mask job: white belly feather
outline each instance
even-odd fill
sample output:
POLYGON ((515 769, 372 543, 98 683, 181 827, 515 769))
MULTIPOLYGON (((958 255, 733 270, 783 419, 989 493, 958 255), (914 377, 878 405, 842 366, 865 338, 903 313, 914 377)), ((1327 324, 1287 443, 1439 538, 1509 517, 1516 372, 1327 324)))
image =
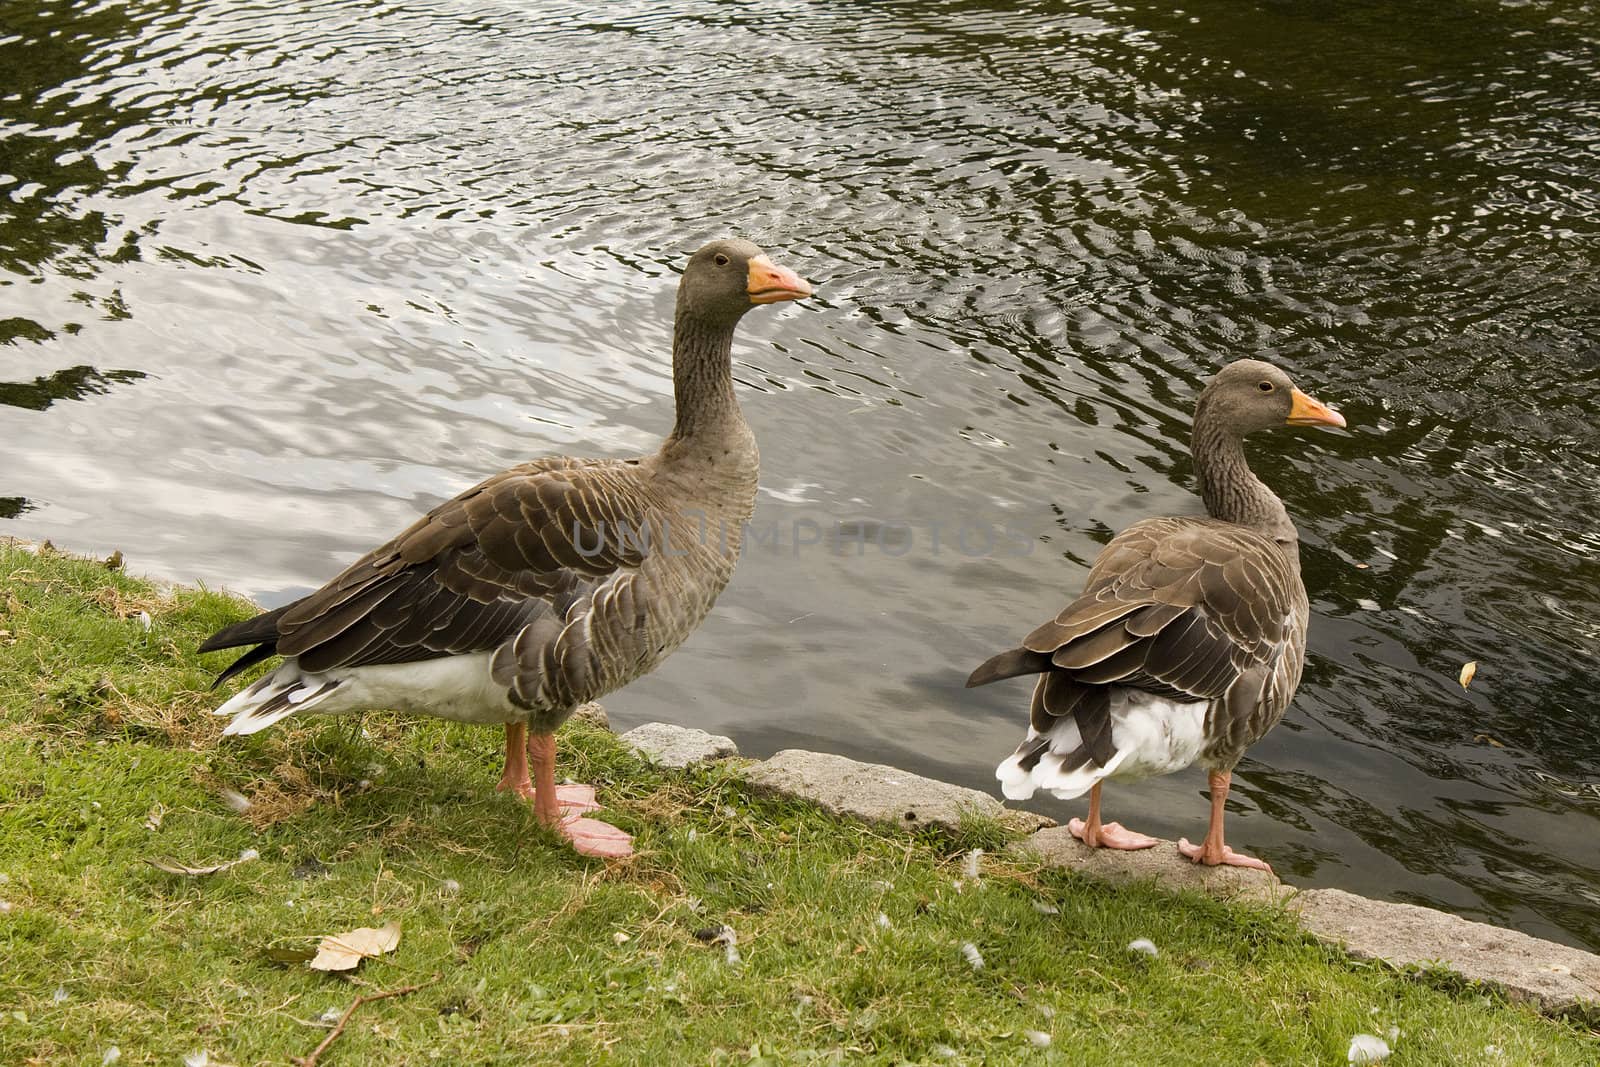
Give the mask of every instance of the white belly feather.
POLYGON ((510 703, 507 688, 494 682, 490 675, 490 651, 406 663, 374 665, 332 670, 321 674, 302 673, 295 658, 288 658, 273 671, 216 709, 216 714, 234 716, 223 732, 230 735, 255 733, 289 715, 303 712, 338 715, 371 710, 392 709, 469 723, 502 724, 525 720, 529 712, 510 703))
MULTIPOLYGON (((1064 757, 1076 750, 1082 740, 1075 720, 1070 716, 1056 720, 1048 734, 1049 748, 1029 771, 1021 769, 1019 756, 1013 755, 1001 763, 996 772, 1006 798, 1028 799, 1040 788, 1062 799, 1077 798, 1105 778, 1134 779, 1162 775, 1189 767, 1199 756, 1204 745, 1204 724, 1209 701, 1181 702, 1130 689, 1112 689, 1110 696, 1114 755, 1103 768, 1095 765, 1092 760, 1073 770, 1063 769, 1064 757)), ((1029 740, 1039 735, 1030 728, 1029 740)))

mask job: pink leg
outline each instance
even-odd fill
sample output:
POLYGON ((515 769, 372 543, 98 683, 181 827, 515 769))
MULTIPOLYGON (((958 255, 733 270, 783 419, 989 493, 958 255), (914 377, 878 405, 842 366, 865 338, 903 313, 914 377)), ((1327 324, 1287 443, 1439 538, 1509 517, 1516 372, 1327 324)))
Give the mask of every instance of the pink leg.
POLYGON ((1262 860, 1236 852, 1225 845, 1223 829, 1225 801, 1230 788, 1231 772, 1213 772, 1208 775, 1211 803, 1211 811, 1207 835, 1201 845, 1193 845, 1186 839, 1180 839, 1178 846, 1180 853, 1194 862, 1210 866, 1229 865, 1262 870, 1271 873, 1271 867, 1262 860))
POLYGON ((537 786, 534 800, 535 812, 540 821, 568 839, 579 854, 608 858, 621 858, 632 854, 631 837, 619 829, 601 821, 581 817, 575 813, 563 812, 560 793, 554 781, 555 739, 554 734, 537 734, 528 739, 528 753, 537 786))
POLYGON ((1100 817, 1101 783, 1095 783, 1090 792, 1088 820, 1071 819, 1068 825, 1069 832, 1090 847, 1105 847, 1123 850, 1138 850, 1152 847, 1159 843, 1158 839, 1125 829, 1118 823, 1102 824, 1100 817))
MULTIPOLYGON (((528 726, 522 723, 506 725, 505 769, 501 780, 496 787, 497 791, 514 791, 521 799, 532 800, 536 793, 529 772, 529 759, 534 742, 528 738, 528 726)), ((586 785, 562 785, 555 788, 563 814, 582 813, 599 810, 601 806, 596 802, 594 787, 586 785)))
POLYGON ((522 799, 532 799, 536 793, 529 775, 527 741, 528 729, 526 723, 512 723, 505 726, 505 754, 503 775, 496 787, 497 791, 512 791, 522 799))

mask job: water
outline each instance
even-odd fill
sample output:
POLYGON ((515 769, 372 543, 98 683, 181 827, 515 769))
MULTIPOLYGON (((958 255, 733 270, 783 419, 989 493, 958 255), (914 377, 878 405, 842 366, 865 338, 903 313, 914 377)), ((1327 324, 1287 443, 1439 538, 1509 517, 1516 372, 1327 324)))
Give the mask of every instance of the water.
MULTIPOLYGON (((661 718, 732 734, 750 755, 804 745, 897 764, 984 788, 1023 730, 1026 683, 962 691, 969 668, 1060 608, 1109 534, 1145 514, 1193 508, 1185 429, 1196 386, 1225 359, 1266 355, 1350 419, 1348 435, 1287 431, 1255 444, 1256 463, 1299 520, 1314 611, 1307 678, 1286 720, 1239 768, 1229 837, 1297 881, 1429 904, 1600 948, 1600 730, 1592 680, 1600 655, 1596 425, 1600 409, 1600 85, 1594 3, 873 3, 548 4, 503 0, 167 0, 0 8, 0 531, 90 552, 122 548, 136 571, 230 587, 275 605, 310 589, 440 499, 521 458, 553 452, 620 456, 650 448, 671 422, 667 345, 675 267, 705 238, 743 233, 819 284, 816 300, 748 316, 735 357, 747 413, 764 447, 762 530, 710 621, 663 669, 607 701, 620 726, 661 718), (1454 680, 1467 659, 1481 663, 1469 692, 1454 680)), ((1109 815, 1167 837, 1203 831, 1203 778, 1194 772, 1107 792, 1109 815)))

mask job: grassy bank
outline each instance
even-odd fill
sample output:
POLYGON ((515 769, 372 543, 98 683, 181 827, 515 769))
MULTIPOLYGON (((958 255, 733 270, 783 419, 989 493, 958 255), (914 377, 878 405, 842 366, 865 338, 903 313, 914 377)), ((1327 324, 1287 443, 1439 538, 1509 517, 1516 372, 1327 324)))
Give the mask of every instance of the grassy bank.
POLYGON ((1344 1064, 1351 1035, 1399 1028, 1392 1064, 1600 1063, 1595 1034, 1482 996, 1351 963, 1310 941, 1279 914, 1137 889, 1112 889, 984 856, 978 882, 968 877, 966 849, 1002 843, 979 827, 965 840, 913 840, 826 818, 803 806, 749 796, 729 767, 672 775, 651 770, 595 725, 569 725, 559 773, 599 783, 610 818, 637 836, 640 855, 609 867, 557 847, 522 804, 496 792, 499 735, 491 730, 370 715, 363 723, 315 722, 222 742, 207 684, 224 657, 196 657, 198 639, 249 609, 230 597, 193 590, 165 592, 96 563, 0 545, 0 942, 0 1063, 88 1063, 164 1063, 280 1063, 311 1052, 357 995, 421 985, 414 992, 362 1005, 321 1064, 962 1062, 967 1063, 1344 1064), (322 935, 395 921, 403 932, 396 952, 364 963, 353 979, 315 972, 290 957, 322 935), (189 878, 152 869, 148 856, 201 865, 233 859, 249 848, 260 857, 218 874, 189 878), (738 957, 706 936, 726 924, 736 932, 738 957), (1154 941, 1158 957, 1126 950, 1136 937, 1154 941))

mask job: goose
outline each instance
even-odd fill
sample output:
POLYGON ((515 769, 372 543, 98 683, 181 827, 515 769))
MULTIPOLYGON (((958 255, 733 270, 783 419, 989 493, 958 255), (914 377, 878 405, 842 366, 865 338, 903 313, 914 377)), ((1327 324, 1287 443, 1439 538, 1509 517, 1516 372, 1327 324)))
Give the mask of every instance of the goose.
POLYGON ((295 714, 342 714, 385 709, 505 727, 504 772, 497 787, 532 802, 537 818, 586 855, 617 858, 632 852, 630 835, 585 813, 600 809, 592 786, 554 784, 555 731, 577 708, 652 670, 696 629, 731 576, 756 498, 759 457, 755 439, 736 401, 731 368, 732 339, 738 322, 751 307, 808 297, 811 285, 745 240, 719 240, 700 248, 688 261, 678 285, 672 351, 676 426, 654 454, 632 459, 541 458, 504 470, 442 504, 303 599, 223 628, 200 645, 200 652, 249 647, 216 679, 216 686, 275 654, 282 662, 215 709, 230 718, 224 735, 250 735, 295 714))
POLYGON ((1310 607, 1300 573, 1297 531, 1280 499, 1250 470, 1242 442, 1248 433, 1284 426, 1345 427, 1343 416, 1294 387, 1286 373, 1268 362, 1241 359, 1224 366, 1205 386, 1196 405, 1190 445, 1207 516, 1158 517, 1139 521, 1115 536, 1095 560, 1080 596, 1012 649, 992 657, 970 674, 967 687, 1036 673, 1028 736, 995 772, 1008 799, 1028 799, 1039 788, 1067 800, 1089 792, 1088 818, 1069 821, 1069 831, 1091 848, 1144 849, 1159 841, 1101 820, 1101 785, 1109 778, 1134 779, 1174 772, 1198 762, 1207 769, 1211 807, 1208 831, 1201 845, 1179 840, 1180 854, 1200 864, 1271 869, 1263 860, 1233 851, 1224 843, 1224 808, 1233 770, 1246 750, 1281 720, 1298 686, 1304 661, 1310 607))

